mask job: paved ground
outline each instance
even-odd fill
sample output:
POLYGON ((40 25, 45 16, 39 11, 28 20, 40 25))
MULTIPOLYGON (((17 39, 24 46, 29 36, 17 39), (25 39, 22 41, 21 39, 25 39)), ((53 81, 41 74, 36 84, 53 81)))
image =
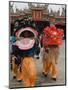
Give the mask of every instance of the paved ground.
MULTIPOLYGON (((58 77, 56 81, 51 80, 51 78, 49 74, 48 77, 44 77, 42 74, 42 55, 41 53, 40 55, 41 57, 38 61, 38 59, 35 61, 37 70, 37 75, 36 86, 41 86, 54 85, 64 85, 65 83, 65 41, 63 41, 63 45, 61 46, 60 51, 58 62, 57 66, 59 70, 59 72, 58 77)), ((12 75, 10 71, 10 80, 9 85, 10 83, 10 88, 21 87, 23 87, 22 83, 17 82, 17 81, 12 79, 12 75)), ((42 51, 40 52, 42 53, 42 51)))

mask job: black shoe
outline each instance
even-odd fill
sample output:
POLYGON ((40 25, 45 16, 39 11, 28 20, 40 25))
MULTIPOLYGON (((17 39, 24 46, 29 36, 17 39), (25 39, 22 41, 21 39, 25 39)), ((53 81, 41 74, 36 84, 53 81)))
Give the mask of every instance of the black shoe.
POLYGON ((17 80, 17 82, 22 82, 22 80, 17 80))
POLYGON ((13 79, 16 79, 16 76, 13 76, 13 79))
POLYGON ((47 77, 47 74, 43 75, 46 77, 47 77))
POLYGON ((47 74, 44 74, 44 72, 41 73, 46 77, 47 77, 47 74))
POLYGON ((52 78, 52 80, 56 81, 56 78, 52 78))

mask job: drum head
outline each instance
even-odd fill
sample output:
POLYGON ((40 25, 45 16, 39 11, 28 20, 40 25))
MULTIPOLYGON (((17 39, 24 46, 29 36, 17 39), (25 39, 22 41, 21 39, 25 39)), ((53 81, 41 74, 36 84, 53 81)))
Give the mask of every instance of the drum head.
POLYGON ((35 40, 33 39, 28 38, 24 38, 20 40, 17 40, 16 43, 16 47, 17 45, 19 49, 22 50, 26 50, 30 49, 34 46, 35 40))
POLYGON ((35 43, 35 36, 36 38, 38 34, 36 30, 32 28, 28 27, 24 28, 23 28, 19 30, 18 31, 16 34, 16 36, 20 39, 16 41, 16 47, 17 45, 19 49, 23 50, 27 50, 33 48, 33 47, 35 43))
POLYGON ((17 31, 19 32, 16 32, 16 36, 18 37, 22 37, 21 36, 25 38, 29 37, 27 38, 32 37, 37 37, 38 35, 37 29, 36 31, 35 29, 28 27, 24 28, 21 29, 17 31))

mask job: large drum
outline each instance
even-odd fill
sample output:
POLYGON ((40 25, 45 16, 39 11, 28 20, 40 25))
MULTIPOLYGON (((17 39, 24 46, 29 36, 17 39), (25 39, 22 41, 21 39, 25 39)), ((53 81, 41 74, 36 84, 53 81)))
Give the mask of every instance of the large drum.
POLYGON ((19 32, 16 32, 16 35, 17 39, 15 43, 15 45, 13 45, 13 53, 17 56, 18 55, 23 57, 24 56, 28 56, 31 55, 29 56, 33 55, 32 56, 36 53, 35 52, 36 49, 38 44, 37 43, 37 38, 38 34, 37 31, 29 27, 25 28, 23 28, 17 31, 19 32))

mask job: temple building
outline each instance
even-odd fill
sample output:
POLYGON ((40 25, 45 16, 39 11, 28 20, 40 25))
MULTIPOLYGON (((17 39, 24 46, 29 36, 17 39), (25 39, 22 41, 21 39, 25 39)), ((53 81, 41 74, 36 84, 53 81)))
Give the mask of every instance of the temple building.
POLYGON ((39 4, 35 4, 35 5, 31 3, 28 3, 28 7, 30 7, 28 9, 20 10, 17 8, 16 7, 16 12, 13 11, 13 8, 10 4, 10 22, 13 23, 16 19, 20 19, 25 18, 25 17, 30 18, 34 21, 48 21, 52 24, 60 23, 64 23, 65 25, 65 10, 66 9, 62 8, 62 12, 60 16, 60 8, 57 12, 52 10, 49 12, 48 8, 49 4, 45 4, 43 5, 39 4))

